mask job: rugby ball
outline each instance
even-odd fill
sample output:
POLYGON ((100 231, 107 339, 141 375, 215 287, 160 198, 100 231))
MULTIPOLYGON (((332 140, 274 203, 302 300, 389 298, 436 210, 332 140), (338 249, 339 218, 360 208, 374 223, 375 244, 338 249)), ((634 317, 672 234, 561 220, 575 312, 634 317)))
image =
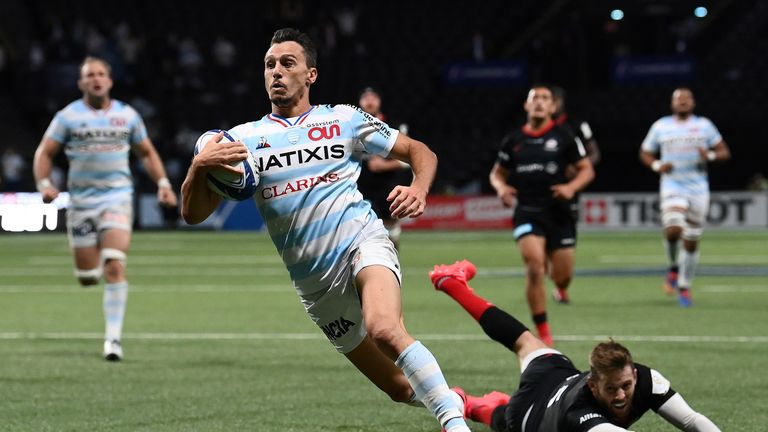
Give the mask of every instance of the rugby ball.
MULTIPOLYGON (((207 185, 212 191, 226 199, 236 201, 242 201, 251 198, 256 192, 260 177, 252 154, 249 150, 246 160, 241 161, 231 164, 234 167, 241 168, 242 174, 234 173, 223 170, 215 170, 207 174, 207 185)), ((220 142, 233 142, 238 141, 229 132, 216 129, 203 133, 197 140, 195 145, 194 154, 196 156, 214 136, 220 132, 225 132, 220 142)), ((214 145, 218 143, 211 143, 214 145)))

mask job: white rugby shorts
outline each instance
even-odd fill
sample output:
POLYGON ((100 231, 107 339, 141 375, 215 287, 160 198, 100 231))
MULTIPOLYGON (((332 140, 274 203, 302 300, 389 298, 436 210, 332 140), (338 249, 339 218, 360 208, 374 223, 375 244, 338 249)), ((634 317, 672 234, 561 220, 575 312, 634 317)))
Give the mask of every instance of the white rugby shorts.
POLYGON ((386 234, 374 236, 363 241, 340 262, 337 275, 328 289, 300 297, 301 301, 310 317, 320 328, 335 348, 342 353, 348 353, 358 346, 367 334, 363 320, 361 303, 355 280, 356 276, 363 268, 374 265, 381 265, 390 269, 395 275, 399 283, 403 282, 397 252, 386 234))
POLYGON ((131 231, 133 220, 133 210, 130 202, 121 202, 117 203, 113 203, 94 209, 75 209, 71 208, 67 210, 66 215, 68 236, 70 247, 77 248, 94 246, 98 244, 98 235, 103 231, 109 229, 117 229, 131 231))
POLYGON ((700 226, 704 224, 708 215, 710 196, 709 194, 684 195, 678 192, 669 192, 661 194, 661 200, 660 207, 663 214, 668 212, 673 208, 681 208, 685 209, 686 220, 690 221, 700 226))

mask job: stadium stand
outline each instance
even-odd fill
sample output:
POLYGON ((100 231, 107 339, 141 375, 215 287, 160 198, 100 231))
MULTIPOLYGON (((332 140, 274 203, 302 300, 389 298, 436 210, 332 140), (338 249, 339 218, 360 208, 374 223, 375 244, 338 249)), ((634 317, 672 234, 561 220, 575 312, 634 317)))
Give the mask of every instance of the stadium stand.
POLYGON ((484 2, 482 7, 397 0, 385 5, 344 1, 316 3, 286 0, 263 3, 223 0, 217 8, 229 10, 226 20, 210 20, 209 3, 197 0, 179 4, 144 0, 111 4, 108 12, 101 3, 91 0, 72 3, 12 0, 4 3, 5 14, 0 19, 0 45, 8 59, 0 72, 11 84, 0 88, 0 129, 29 158, 54 111, 79 95, 74 85, 78 63, 86 53, 101 55, 114 64, 115 96, 139 108, 177 186, 183 177, 190 154, 190 138, 207 128, 226 127, 263 115, 270 108, 263 95, 261 58, 274 28, 296 25, 312 34, 320 45, 320 78, 313 91, 313 102, 352 103, 363 86, 376 85, 386 97, 385 111, 410 124, 412 134, 430 144, 441 157, 436 192, 460 191, 469 185, 488 191, 486 179, 500 136, 522 120, 522 102, 529 83, 543 81, 567 87, 570 109, 590 121, 600 141, 604 159, 591 190, 655 190, 657 181, 637 163, 637 149, 651 122, 668 111, 668 98, 674 83, 617 84, 611 75, 611 61, 625 55, 676 55, 696 58, 696 74, 688 84, 696 90, 699 112, 714 119, 733 148, 735 159, 714 178, 713 188, 742 189, 751 175, 766 169, 757 163, 768 158, 767 146, 752 146, 759 137, 751 126, 767 117, 755 92, 765 92, 768 60, 753 53, 768 51, 768 5, 756 0, 720 2, 707 18, 697 21, 691 14, 695 1, 645 1, 630 7, 620 23, 609 19, 610 1, 582 2, 563 0, 544 6, 534 0, 484 2), (458 86, 445 82, 447 64, 478 61, 515 60, 526 62, 529 71, 523 84, 458 86))

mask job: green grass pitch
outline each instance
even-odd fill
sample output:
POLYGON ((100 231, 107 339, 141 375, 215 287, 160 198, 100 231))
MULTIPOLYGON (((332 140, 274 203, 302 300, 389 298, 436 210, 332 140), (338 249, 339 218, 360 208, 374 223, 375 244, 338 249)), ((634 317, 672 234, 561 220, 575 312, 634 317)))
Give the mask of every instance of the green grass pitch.
MULTIPOLYGON (((76 284, 65 236, 58 234, 0 235, 0 431, 358 431, 439 431, 437 423, 425 410, 392 403, 338 354, 306 316, 273 247, 265 233, 136 232, 129 257, 128 274, 131 285, 124 336, 125 361, 110 365, 100 358, 103 325, 100 287, 82 288, 76 284)), ((571 287, 572 305, 550 305, 549 312, 557 346, 582 369, 594 341, 610 335, 629 346, 637 361, 659 369, 694 408, 711 418, 725 431, 764 431, 768 422, 768 372, 768 231, 706 232, 702 244, 701 265, 693 293, 695 307, 683 310, 660 290, 664 261, 660 232, 582 233, 577 251, 577 274, 571 287)), ((486 339, 475 322, 445 295, 433 291, 426 274, 433 264, 469 257, 481 270, 472 284, 478 292, 529 324, 519 255, 509 232, 459 233, 408 233, 403 236, 401 261, 404 269, 403 301, 407 328, 434 352, 450 384, 461 386, 473 394, 496 390, 513 391, 518 381, 518 364, 512 353, 486 339)), ((675 429, 651 413, 632 427, 638 431, 670 431, 675 429)), ((488 430, 482 424, 471 424, 472 430, 488 430)))

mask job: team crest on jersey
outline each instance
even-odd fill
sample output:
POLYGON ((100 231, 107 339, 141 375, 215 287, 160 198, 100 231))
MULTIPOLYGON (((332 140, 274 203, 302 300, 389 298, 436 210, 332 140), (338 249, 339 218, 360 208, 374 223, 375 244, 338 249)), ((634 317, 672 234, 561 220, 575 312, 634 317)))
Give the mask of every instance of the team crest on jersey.
POLYGON ((287 136, 289 143, 294 144, 294 145, 298 143, 299 139, 299 135, 298 131, 292 130, 287 133, 287 136))
POLYGON ((553 151, 557 150, 558 145, 558 141, 556 139, 552 138, 548 140, 547 140, 544 145, 544 149, 548 151, 553 151))
POLYGON ((554 162, 548 162, 545 167, 545 171, 550 174, 554 174, 557 172, 558 168, 558 164, 554 162))

